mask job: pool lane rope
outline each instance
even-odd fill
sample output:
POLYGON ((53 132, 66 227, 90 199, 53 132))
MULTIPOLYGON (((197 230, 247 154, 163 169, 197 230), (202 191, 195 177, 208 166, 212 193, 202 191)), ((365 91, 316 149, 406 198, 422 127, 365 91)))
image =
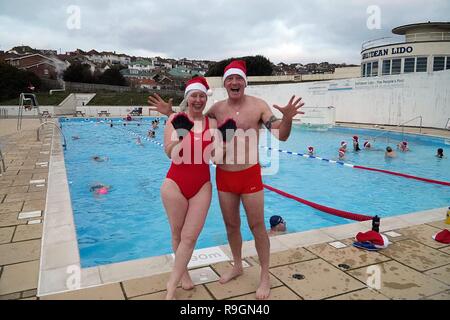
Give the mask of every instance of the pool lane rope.
MULTIPOLYGON (((356 221, 365 221, 374 219, 372 216, 354 213, 333 208, 318 204, 293 195, 263 183, 264 188, 268 190, 276 193, 290 199, 294 200, 303 204, 311 207, 323 212, 334 215, 339 217, 356 221)), ((139 136, 141 138, 156 144, 161 147, 164 147, 163 144, 150 138, 141 135, 131 130, 117 127, 137 137, 139 136)), ((212 166, 216 167, 216 165, 211 163, 212 166)))
POLYGON ((340 161, 332 160, 311 155, 294 152, 286 150, 275 149, 270 147, 260 146, 265 149, 277 151, 283 153, 300 156, 306 158, 314 159, 319 160, 352 168, 383 173, 397 176, 406 178, 413 179, 429 183, 438 184, 446 186, 450 186, 450 182, 420 177, 387 170, 373 168, 351 164, 340 161))
POLYGON ((333 208, 318 204, 301 198, 275 188, 266 184, 263 184, 264 187, 269 190, 290 199, 292 199, 306 205, 326 213, 330 214, 344 218, 353 220, 358 221, 365 221, 374 219, 372 216, 354 213, 333 208))

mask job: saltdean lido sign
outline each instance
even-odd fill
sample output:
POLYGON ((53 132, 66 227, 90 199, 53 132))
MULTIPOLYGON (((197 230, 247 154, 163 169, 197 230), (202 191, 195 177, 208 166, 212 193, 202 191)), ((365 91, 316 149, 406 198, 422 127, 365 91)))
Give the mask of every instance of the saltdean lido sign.
POLYGON ((372 58, 373 57, 384 56, 389 54, 393 55, 397 54, 412 53, 413 51, 413 47, 409 46, 405 47, 395 47, 390 49, 382 49, 370 51, 366 53, 363 54, 362 59, 372 58))

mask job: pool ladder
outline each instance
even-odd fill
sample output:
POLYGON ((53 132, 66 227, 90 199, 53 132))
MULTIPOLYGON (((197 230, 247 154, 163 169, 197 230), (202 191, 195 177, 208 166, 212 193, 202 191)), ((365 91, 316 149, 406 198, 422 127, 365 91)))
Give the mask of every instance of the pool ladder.
MULTIPOLYGON (((422 127, 423 117, 420 115, 406 121, 396 126, 402 128, 401 134, 402 132, 402 141, 404 138, 404 125, 408 123, 417 119, 420 119, 419 132, 420 134, 422 131, 422 127)), ((386 131, 375 137, 373 139, 374 141, 384 135, 392 131, 386 131)), ((450 121, 450 118, 449 119, 450 121)))
MULTIPOLYGON (((41 114, 38 102, 35 94, 29 93, 21 93, 19 97, 18 117, 16 129, 19 130, 17 131, 21 130, 24 109, 27 107, 36 108, 38 117, 41 124, 43 121, 43 114, 41 114)), ((47 110, 46 113, 48 114, 47 110)))
POLYGON ((6 168, 4 159, 1 149, 0 150, 0 160, 2 164, 2 166, 0 166, 0 175, 2 172, 6 172, 6 168))
POLYGON ((50 121, 46 121, 42 123, 41 123, 37 129, 37 141, 40 141, 40 130, 43 126, 47 124, 51 124, 55 126, 59 131, 63 137, 63 142, 64 140, 63 146, 65 151, 67 148, 67 144, 66 139, 62 131, 58 125, 54 122, 50 121))

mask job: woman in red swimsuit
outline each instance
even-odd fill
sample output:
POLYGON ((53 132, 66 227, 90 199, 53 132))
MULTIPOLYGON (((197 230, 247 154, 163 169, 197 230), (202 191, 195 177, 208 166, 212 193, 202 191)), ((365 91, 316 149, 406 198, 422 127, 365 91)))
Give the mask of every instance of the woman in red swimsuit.
MULTIPOLYGON (((205 78, 197 77, 188 81, 185 91, 185 98, 182 104, 187 101, 187 111, 176 113, 170 116, 164 131, 164 141, 165 153, 173 161, 161 188, 161 197, 170 222, 172 237, 172 244, 175 255, 174 267, 167 284, 167 292, 166 299, 174 299, 176 287, 180 281, 183 289, 187 290, 192 289, 194 285, 188 273, 187 266, 192 255, 198 237, 204 225, 207 213, 211 202, 212 192, 212 186, 210 180, 209 162, 211 154, 214 129, 217 129, 216 119, 211 119, 203 115, 207 100, 207 95, 210 91, 205 78)), ((149 98, 153 105, 168 104, 157 95, 149 98)))

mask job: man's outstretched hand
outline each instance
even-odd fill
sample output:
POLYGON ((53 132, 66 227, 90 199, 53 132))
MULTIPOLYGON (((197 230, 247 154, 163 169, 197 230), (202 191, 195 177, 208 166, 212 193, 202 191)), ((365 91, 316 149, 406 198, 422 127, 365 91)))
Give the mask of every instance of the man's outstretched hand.
POLYGON ((172 107, 172 103, 173 99, 171 97, 168 102, 166 102, 156 93, 154 93, 153 96, 148 96, 148 103, 150 106, 150 110, 152 110, 160 112, 160 113, 168 116, 172 113, 173 113, 172 107))
POLYGON ((285 119, 292 119, 298 114, 303 114, 305 113, 299 110, 304 104, 301 97, 300 97, 296 99, 295 95, 293 95, 286 106, 285 107, 281 107, 277 105, 273 105, 274 108, 280 111, 285 119))

